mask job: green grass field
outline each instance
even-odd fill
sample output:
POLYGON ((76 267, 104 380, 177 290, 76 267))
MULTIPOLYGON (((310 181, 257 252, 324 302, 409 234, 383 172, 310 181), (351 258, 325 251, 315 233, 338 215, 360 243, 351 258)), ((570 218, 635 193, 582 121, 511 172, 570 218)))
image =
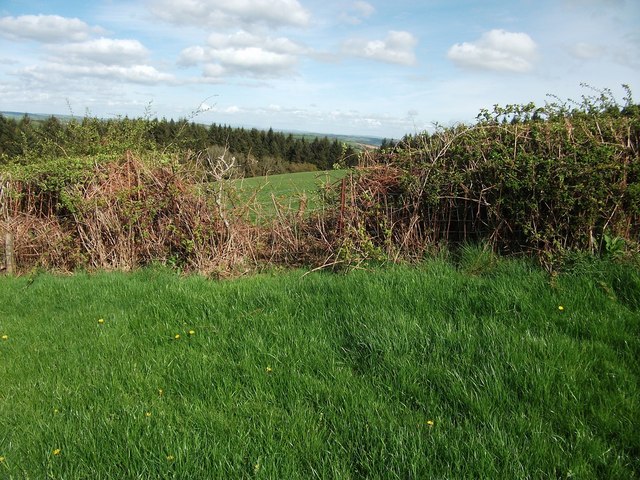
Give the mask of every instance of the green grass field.
POLYGON ((465 478, 510 479, 535 478, 628 479, 640 476, 640 273, 632 268, 594 261, 578 272, 553 279, 522 261, 502 261, 479 268, 472 261, 456 266, 437 259, 414 267, 385 267, 345 274, 288 272, 227 281, 179 276, 166 270, 150 269, 129 273, 100 273, 58 277, 45 274, 0 280, 0 479, 33 479, 392 478, 465 478))
POLYGON ((253 200, 262 215, 268 218, 274 215, 276 210, 273 198, 283 207, 297 211, 300 207, 300 202, 302 197, 306 198, 306 213, 310 213, 322 207, 322 187, 335 182, 339 180, 347 174, 348 170, 333 170, 327 171, 304 172, 247 178, 234 181, 232 185, 236 188, 240 201, 253 200))

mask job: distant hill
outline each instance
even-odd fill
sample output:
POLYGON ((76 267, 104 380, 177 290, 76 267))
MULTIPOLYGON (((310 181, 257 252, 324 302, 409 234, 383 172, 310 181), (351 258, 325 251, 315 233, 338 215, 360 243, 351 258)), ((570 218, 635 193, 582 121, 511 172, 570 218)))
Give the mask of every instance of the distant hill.
POLYGON ((61 120, 68 120, 73 118, 69 115, 49 114, 37 113, 17 112, 9 111, 0 111, 0 114, 6 118, 11 118, 19 120, 25 116, 25 115, 32 120, 39 121, 43 121, 53 116, 61 120))
POLYGON ((354 145, 365 147, 371 147, 376 148, 381 146, 383 139, 379 137, 352 135, 330 134, 309 132, 291 131, 283 131, 283 133, 291 133, 294 138, 304 138, 311 141, 316 138, 321 138, 326 137, 331 140, 337 139, 339 141, 354 145))

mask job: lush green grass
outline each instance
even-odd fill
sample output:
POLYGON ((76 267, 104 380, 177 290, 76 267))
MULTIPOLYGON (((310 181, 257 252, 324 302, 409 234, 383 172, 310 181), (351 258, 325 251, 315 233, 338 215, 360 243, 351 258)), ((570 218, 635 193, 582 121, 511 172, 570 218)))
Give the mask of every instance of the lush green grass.
POLYGON ((241 201, 253 200, 260 210, 260 214, 270 217, 275 214, 276 208, 273 202, 273 196, 281 206, 298 211, 302 197, 306 198, 306 212, 310 213, 322 207, 322 187, 337 181, 347 174, 349 170, 333 170, 329 171, 305 172, 246 178, 233 182, 241 201))
POLYGON ((521 262, 479 262, 467 255, 461 268, 435 260, 414 268, 394 267, 344 274, 290 272, 222 282, 196 277, 181 278, 167 271, 151 269, 128 274, 106 273, 0 279, 0 347, 0 478, 18 479, 297 478, 632 478, 640 475, 638 420, 640 412, 640 273, 630 268, 597 262, 585 271, 553 279, 521 262))

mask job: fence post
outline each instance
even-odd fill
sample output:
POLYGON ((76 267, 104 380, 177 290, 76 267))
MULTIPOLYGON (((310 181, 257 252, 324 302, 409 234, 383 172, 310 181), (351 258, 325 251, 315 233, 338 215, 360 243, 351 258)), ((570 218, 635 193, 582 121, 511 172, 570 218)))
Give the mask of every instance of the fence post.
POLYGON ((5 250, 5 268, 6 274, 10 275, 14 275, 14 241, 13 234, 7 229, 4 236, 5 250))
POLYGON ((8 179, 0 177, 0 232, 4 231, 4 269, 6 274, 13 275, 15 270, 14 255, 14 237, 11 230, 12 224, 8 201, 9 183, 8 179), (4 224, 4 229, 2 228, 2 224, 4 224))
POLYGON ((344 224, 344 219, 346 203, 346 179, 342 177, 341 186, 341 190, 340 211, 340 215, 338 221, 338 234, 342 236, 344 224))

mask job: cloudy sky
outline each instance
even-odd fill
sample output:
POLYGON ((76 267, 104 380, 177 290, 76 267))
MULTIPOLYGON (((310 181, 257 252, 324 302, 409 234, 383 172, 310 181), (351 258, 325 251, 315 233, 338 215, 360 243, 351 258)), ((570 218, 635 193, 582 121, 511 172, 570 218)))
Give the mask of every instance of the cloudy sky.
POLYGON ((200 109, 195 121, 264 128, 396 137, 430 128, 433 123, 472 122, 480 108, 501 104, 533 101, 543 105, 548 93, 575 98, 587 93, 579 83, 611 88, 622 100, 621 83, 630 84, 640 97, 640 2, 636 0, 355 0, 83 0, 0 0, 0 110, 38 113, 89 114, 102 117, 129 116, 187 117, 200 109))

